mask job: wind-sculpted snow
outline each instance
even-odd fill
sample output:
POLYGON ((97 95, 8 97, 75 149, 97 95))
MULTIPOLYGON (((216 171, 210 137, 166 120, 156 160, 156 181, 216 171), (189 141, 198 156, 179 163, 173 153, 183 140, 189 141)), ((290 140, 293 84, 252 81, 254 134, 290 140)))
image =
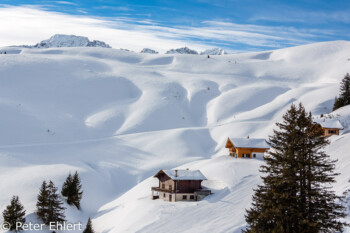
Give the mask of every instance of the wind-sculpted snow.
POLYGON ((0 108, 1 112, 0 131, 0 211, 8 204, 12 195, 18 194, 27 211, 27 219, 38 222, 34 213, 37 194, 43 179, 52 180, 60 187, 68 173, 77 170, 82 178, 84 193, 81 212, 67 205, 66 215, 69 222, 82 221, 84 225, 90 216, 97 232, 238 232, 245 226, 244 211, 250 206, 253 190, 260 181, 259 167, 264 161, 231 158, 224 147, 227 137, 268 137, 291 103, 303 102, 307 110, 315 114, 337 119, 344 125, 343 135, 330 137, 332 143, 326 150, 334 158, 339 160, 336 168, 343 174, 337 178, 336 191, 341 194, 349 185, 349 152, 350 111, 347 106, 331 113, 334 97, 338 94, 340 81, 349 70, 350 42, 337 41, 264 52, 245 53, 211 57, 176 54, 158 54, 136 53, 113 49, 79 47, 38 49, 14 47, 0 48, 9 54, 0 54, 0 108), (176 167, 198 169, 209 179, 202 184, 213 190, 213 195, 200 202, 192 203, 169 203, 151 199, 150 187, 158 182, 151 177, 160 169, 171 169, 176 167))

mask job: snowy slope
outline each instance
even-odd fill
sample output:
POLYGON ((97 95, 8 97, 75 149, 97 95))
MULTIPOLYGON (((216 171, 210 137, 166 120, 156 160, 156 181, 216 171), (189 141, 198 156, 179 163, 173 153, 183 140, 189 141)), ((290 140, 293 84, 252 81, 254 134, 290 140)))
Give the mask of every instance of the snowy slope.
MULTIPOLYGON (((17 194, 27 209, 28 219, 38 221, 34 215, 37 192, 43 179, 51 179, 60 187, 69 171, 78 170, 82 177, 84 192, 81 212, 69 206, 65 214, 70 222, 85 221, 91 216, 97 232, 214 232, 239 232, 244 225, 244 212, 250 205, 252 190, 260 181, 258 170, 263 161, 228 158, 224 145, 226 137, 267 137, 291 103, 302 101, 307 109, 316 115, 330 113, 335 96, 338 92, 340 81, 349 70, 350 42, 337 41, 309 45, 273 51, 216 56, 210 59, 202 56, 174 54, 158 55, 99 48, 53 48, 47 49, 1 48, 8 55, 0 54, 0 105, 2 116, 0 122, 0 175, 1 179, 0 210, 4 209, 13 194, 17 194), (160 169, 169 169, 174 167, 200 169, 208 179, 204 185, 214 190, 214 195, 199 203, 170 203, 150 200, 150 188, 156 181, 151 177, 160 169)), ((345 126, 344 135, 331 137, 332 143, 326 150, 335 158, 339 159, 338 168, 342 174, 336 186, 337 192, 341 193, 349 186, 347 181, 350 176, 347 166, 350 162, 348 145, 350 124, 350 108, 345 107, 332 113, 345 126)))

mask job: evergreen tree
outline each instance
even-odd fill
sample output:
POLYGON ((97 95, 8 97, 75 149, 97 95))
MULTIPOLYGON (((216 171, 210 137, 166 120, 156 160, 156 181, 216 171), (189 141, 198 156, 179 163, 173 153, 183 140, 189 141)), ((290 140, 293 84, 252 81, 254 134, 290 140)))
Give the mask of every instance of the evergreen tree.
POLYGON ((68 176, 62 187, 62 191, 61 192, 63 196, 67 198, 67 203, 70 205, 75 205, 79 210, 80 208, 80 200, 81 202, 83 192, 81 191, 82 187, 80 178, 77 172, 74 172, 76 173, 72 176, 70 173, 68 176))
POLYGON ((334 103, 332 111, 334 111, 344 106, 345 106, 344 102, 342 98, 335 97, 334 103))
POLYGON ((49 205, 48 201, 49 197, 49 192, 46 181, 43 181, 43 182, 40 189, 39 194, 37 198, 37 203, 36 205, 37 209, 36 213, 38 216, 38 217, 42 219, 44 223, 47 223, 48 221, 48 213, 49 205))
POLYGON ((83 233, 95 233, 95 231, 93 229, 91 219, 89 218, 85 229, 84 229, 83 233))
POLYGON ((341 83, 340 90, 340 94, 338 98, 336 96, 333 108, 333 111, 339 108, 350 104, 350 76, 348 72, 343 79, 341 83))
POLYGON ((3 218, 5 222, 9 223, 10 227, 9 231, 15 231, 17 232, 23 230, 22 228, 16 228, 16 223, 20 223, 24 224, 25 222, 25 211, 23 206, 20 202, 18 196, 13 196, 10 203, 3 212, 3 218))
POLYGON ((66 208, 62 207, 63 202, 61 201, 59 196, 57 192, 57 188, 51 180, 48 185, 45 181, 44 181, 41 187, 40 192, 38 196, 37 207, 37 215, 42 219, 44 223, 48 225, 52 222, 56 223, 57 222, 61 222, 65 221, 64 209, 66 208))
POLYGON ((73 183, 72 187, 73 193, 72 191, 72 196, 71 200, 73 205, 75 205, 79 210, 80 208, 80 202, 82 198, 83 193, 82 188, 82 186, 80 178, 77 172, 78 171, 76 171, 73 177, 73 183))
POLYGON ((48 203, 49 208, 48 215, 48 222, 63 222, 65 221, 65 217, 64 212, 65 208, 61 205, 63 205, 63 203, 60 199, 59 195, 57 192, 57 188, 52 181, 50 181, 47 187, 48 187, 49 194, 48 203))
POLYGON ((70 172, 69 174, 62 186, 62 188, 61 193, 63 197, 67 197, 69 196, 71 191, 70 191, 72 184, 72 176, 70 172))
POLYGON ((344 101, 344 105, 349 105, 350 103, 350 76, 348 72, 343 79, 341 83, 340 92, 340 96, 344 101))
POLYGON ((275 130, 268 143, 271 147, 269 154, 265 159, 266 165, 261 166, 261 172, 267 175, 262 177, 264 183, 258 186, 253 196, 253 203, 251 208, 247 211, 246 220, 248 224, 247 229, 242 231, 249 233, 271 232, 278 233, 296 233, 300 232, 307 233, 328 232, 343 231, 344 223, 338 220, 345 216, 345 208, 336 201, 341 198, 332 191, 330 185, 335 182, 335 176, 339 174, 334 172, 335 165, 335 161, 330 159, 323 149, 328 143, 322 132, 320 125, 313 123, 311 114, 306 113, 304 108, 301 103, 298 108, 293 104, 283 117, 283 122, 276 124, 280 130, 275 130))

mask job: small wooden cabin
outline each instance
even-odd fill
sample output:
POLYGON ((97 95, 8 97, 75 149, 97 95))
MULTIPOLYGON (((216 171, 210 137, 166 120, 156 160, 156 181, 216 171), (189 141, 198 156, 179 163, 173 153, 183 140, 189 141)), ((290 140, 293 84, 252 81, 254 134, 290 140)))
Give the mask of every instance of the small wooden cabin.
POLYGON ((229 149, 229 155, 238 158, 252 158, 263 157, 265 152, 270 148, 268 144, 266 143, 265 139, 255 138, 228 138, 225 147, 229 149))
POLYGON ((324 136, 327 137, 334 135, 339 135, 340 131, 344 129, 339 120, 335 119, 320 118, 318 119, 314 119, 314 121, 315 123, 320 124, 324 132, 324 136))
POLYGON ((204 180, 207 180, 205 176, 198 170, 161 170, 153 177, 158 178, 159 182, 159 187, 152 187, 152 199, 162 199, 165 201, 175 202, 178 201, 198 201, 202 199, 206 196, 211 194, 211 190, 203 189, 200 183, 204 180))

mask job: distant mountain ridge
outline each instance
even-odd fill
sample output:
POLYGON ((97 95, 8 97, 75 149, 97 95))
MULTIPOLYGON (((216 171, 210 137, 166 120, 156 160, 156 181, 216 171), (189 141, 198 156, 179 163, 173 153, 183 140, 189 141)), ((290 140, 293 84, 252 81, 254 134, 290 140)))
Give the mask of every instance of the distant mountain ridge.
MULTIPOLYGON (((72 47, 93 47, 112 48, 110 45, 102 41, 96 40, 91 41, 87 38, 89 37, 72 35, 58 34, 53 35, 53 36, 34 45, 30 45, 10 46, 12 47, 35 48, 49 48, 72 47)), ((168 50, 165 54, 186 54, 199 55, 197 54, 204 55, 223 55, 228 53, 220 48, 216 48, 208 49, 199 53, 195 50, 193 50, 187 47, 180 47, 182 48, 172 49, 168 50)), ((149 48, 145 48, 140 51, 140 53, 159 54, 159 52, 155 50, 149 48)), ((131 51, 127 49, 123 49, 121 50, 131 51)))
POLYGON ((198 52, 194 50, 192 50, 187 47, 182 47, 184 48, 172 49, 166 52, 166 54, 193 54, 198 55, 198 52))
POLYGON ((228 53, 224 50, 220 48, 214 48, 212 49, 208 49, 200 53, 200 55, 223 55, 228 53))
POLYGON ((29 46, 29 47, 36 48, 48 48, 67 47, 96 47, 111 48, 111 46, 102 41, 95 40, 91 41, 86 37, 82 36, 56 34, 50 38, 42 41, 33 46, 29 46))
POLYGON ((143 50, 139 53, 141 53, 156 54, 158 54, 158 52, 152 49, 148 48, 143 48, 145 49, 141 49, 143 50))

